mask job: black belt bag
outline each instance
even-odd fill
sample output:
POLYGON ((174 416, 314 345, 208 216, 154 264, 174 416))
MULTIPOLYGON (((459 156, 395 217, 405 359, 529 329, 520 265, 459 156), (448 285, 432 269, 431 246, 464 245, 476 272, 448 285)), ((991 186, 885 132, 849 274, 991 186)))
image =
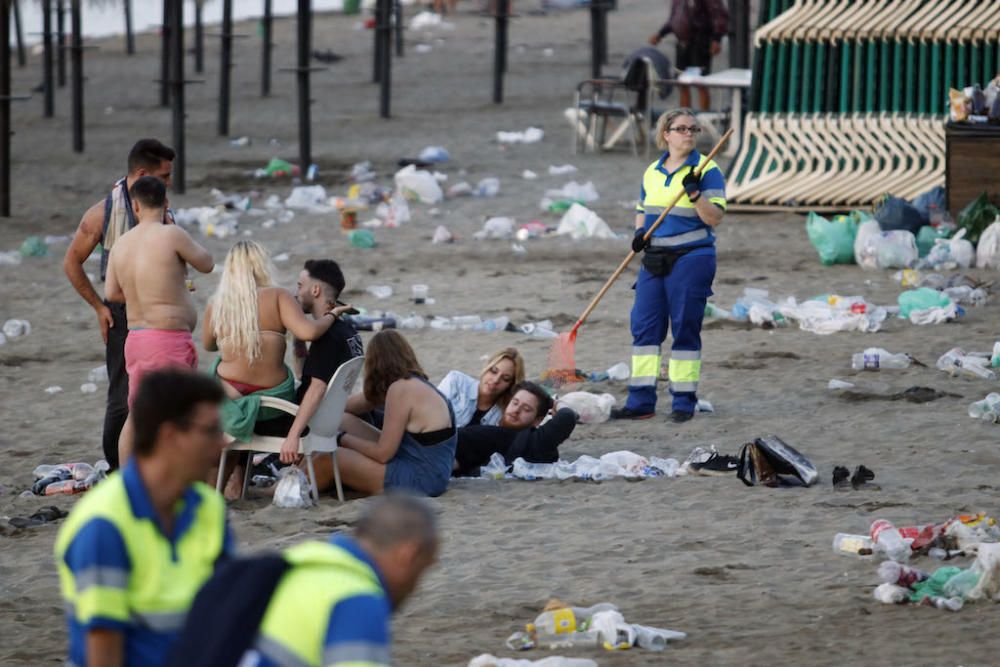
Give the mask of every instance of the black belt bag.
POLYGON ((642 266, 652 275, 658 277, 665 277, 669 276, 678 260, 692 249, 681 249, 671 250, 667 249, 650 247, 646 249, 642 258, 642 266))

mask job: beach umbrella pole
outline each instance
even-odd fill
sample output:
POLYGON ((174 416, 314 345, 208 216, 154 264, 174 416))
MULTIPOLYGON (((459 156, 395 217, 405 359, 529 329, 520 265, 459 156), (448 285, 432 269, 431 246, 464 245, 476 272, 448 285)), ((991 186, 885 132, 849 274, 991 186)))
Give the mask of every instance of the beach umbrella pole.
POLYGON ((381 59, 383 55, 382 44, 383 33, 380 28, 384 20, 382 16, 383 6, 382 0, 375 0, 374 15, 374 19, 375 23, 373 33, 373 66, 372 83, 379 83, 382 72, 382 66, 381 59))
POLYGON ((204 72, 204 36, 203 13, 203 4, 202 0, 197 0, 194 4, 194 20, 195 40, 194 49, 195 65, 194 63, 195 72, 200 73, 204 72))
POLYGON ((381 67, 379 79, 380 87, 380 117, 386 119, 390 117, 391 99, 391 75, 392 41, 393 0, 376 0, 382 6, 379 15, 380 21, 375 28, 383 34, 380 40, 381 55, 379 60, 381 67))
POLYGON ((493 84, 493 102, 500 105, 503 101, 504 87, 504 75, 506 71, 507 60, 506 56, 508 37, 508 25, 510 4, 509 0, 495 0, 495 38, 493 84))
POLYGON ((172 0, 163 0, 162 11, 161 38, 160 88, 160 107, 167 107, 169 104, 169 82, 170 60, 169 54, 170 44, 170 24, 172 17, 172 0))
POLYGON ((220 62, 220 81, 218 115, 217 132, 219 136, 229 136, 230 99, 231 85, 232 51, 232 0, 223 0, 223 7, 220 62))
POLYGON ((172 29, 171 36, 171 77, 170 84, 171 90, 173 145, 176 155, 173 165, 172 181, 174 190, 180 194, 184 194, 186 185, 185 118, 184 35, 183 0, 175 0, 171 6, 172 13, 171 18, 172 29))
POLYGON ((135 52, 135 48, 132 17, 132 5, 131 0, 123 0, 124 17, 125 23, 126 51, 127 55, 133 55, 135 52))
POLYGON ((56 51, 57 63, 57 79, 58 87, 62 88, 66 85, 65 32, 65 19, 64 0, 56 0, 56 13, 57 47, 56 51))
POLYGON ((311 152, 310 81, 311 70, 309 64, 311 45, 311 29, 312 13, 310 0, 298 0, 297 31, 298 46, 297 73, 299 124, 300 171, 304 176, 312 162, 311 152))
POLYGON ((395 36, 396 57, 404 57, 404 38, 403 34, 404 26, 404 14, 402 0, 394 0, 395 36))
POLYGON ((83 68, 82 24, 81 7, 81 0, 71 0, 71 13, 72 43, 71 49, 72 71, 72 100, 73 150, 81 154, 84 150, 83 68))
POLYGON ((273 45, 272 44, 272 0, 264 0, 264 7, 262 21, 262 47, 261 60, 262 64, 261 75, 261 97, 269 97, 271 90, 271 58, 273 45))
POLYGON ((5 45, 3 52, 0 56, 0 216, 9 217, 11 208, 10 204, 11 130, 10 98, 11 94, 10 51, 10 16, 5 7, 0 14, 0 37, 5 45))

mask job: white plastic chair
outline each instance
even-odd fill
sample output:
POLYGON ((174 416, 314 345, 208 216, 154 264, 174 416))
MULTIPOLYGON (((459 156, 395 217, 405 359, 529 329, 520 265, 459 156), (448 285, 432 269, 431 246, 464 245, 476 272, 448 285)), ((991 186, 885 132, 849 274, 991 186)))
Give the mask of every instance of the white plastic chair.
MULTIPOLYGON (((316 412, 308 423, 309 433, 301 437, 299 453, 306 459, 311 495, 318 502, 319 497, 311 454, 327 453, 331 456, 338 499, 343 502, 344 498, 336 453, 338 448, 336 439, 348 397, 360 375, 364 361, 364 357, 355 357, 341 365, 329 383, 323 399, 316 412)), ((238 451, 279 453, 285 438, 254 435, 250 442, 233 441, 221 453, 216 489, 221 492, 224 482, 224 472, 228 453, 238 451)), ((261 408, 274 408, 294 416, 298 413, 299 406, 288 401, 264 396, 261 400, 261 408)), ((248 460, 241 497, 245 495, 252 466, 248 460)))

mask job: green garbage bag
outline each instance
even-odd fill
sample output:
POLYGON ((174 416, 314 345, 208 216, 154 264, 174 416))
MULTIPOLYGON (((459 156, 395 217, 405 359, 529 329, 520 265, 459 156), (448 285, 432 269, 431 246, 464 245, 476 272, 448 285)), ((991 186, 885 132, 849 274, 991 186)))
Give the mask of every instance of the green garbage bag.
POLYGON ((29 236, 22 244, 20 248, 20 253, 22 257, 43 257, 48 255, 48 249, 46 244, 43 239, 37 236, 29 236))
POLYGON ((936 290, 927 287, 914 290, 909 290, 904 292, 899 295, 898 300, 901 318, 909 318, 911 312, 916 311, 948 306, 952 303, 950 298, 945 294, 936 290))
POLYGON ((854 263, 854 242, 858 228, 858 221, 852 216, 838 215, 831 221, 810 211, 806 223, 806 230, 810 241, 818 253, 821 263, 825 265, 830 265, 838 263, 854 263))
POLYGON ((919 602, 928 596, 939 597, 944 596, 944 587, 948 580, 962 572, 962 569, 958 567, 946 566, 938 568, 928 579, 921 582, 917 582, 912 586, 913 592, 910 597, 910 602, 919 602))
POLYGON ((927 256, 938 238, 947 238, 951 235, 949 230, 936 228, 930 225, 924 225, 920 230, 916 238, 919 256, 922 258, 927 256))
POLYGON ((263 168, 267 175, 272 176, 285 176, 294 175, 297 170, 293 165, 286 161, 278 158, 272 158, 268 164, 263 168))
POLYGON ((352 230, 348 235, 351 245, 358 248, 368 249, 375 247, 376 243, 373 233, 365 228, 360 230, 352 230))
POLYGON ((1000 214, 1000 210, 992 203, 984 192, 965 207, 959 214, 957 223, 959 228, 965 228, 967 232, 965 238, 974 244, 978 244, 980 236, 985 230, 1000 214))

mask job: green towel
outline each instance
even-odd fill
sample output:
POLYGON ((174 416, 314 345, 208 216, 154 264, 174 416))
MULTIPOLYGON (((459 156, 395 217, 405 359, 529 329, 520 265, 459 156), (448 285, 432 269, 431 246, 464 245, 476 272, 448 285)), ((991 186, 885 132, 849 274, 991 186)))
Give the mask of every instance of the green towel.
MULTIPOLYGON (((284 381, 278 385, 252 393, 234 400, 227 397, 223 402, 220 409, 223 431, 242 442, 248 442, 252 439, 255 423, 276 418, 286 413, 274 408, 261 408, 260 403, 261 396, 268 396, 294 402, 296 393, 293 372, 285 365, 287 375, 284 381)), ((211 370, 212 376, 217 376, 217 368, 221 362, 221 358, 217 358, 211 370)))

